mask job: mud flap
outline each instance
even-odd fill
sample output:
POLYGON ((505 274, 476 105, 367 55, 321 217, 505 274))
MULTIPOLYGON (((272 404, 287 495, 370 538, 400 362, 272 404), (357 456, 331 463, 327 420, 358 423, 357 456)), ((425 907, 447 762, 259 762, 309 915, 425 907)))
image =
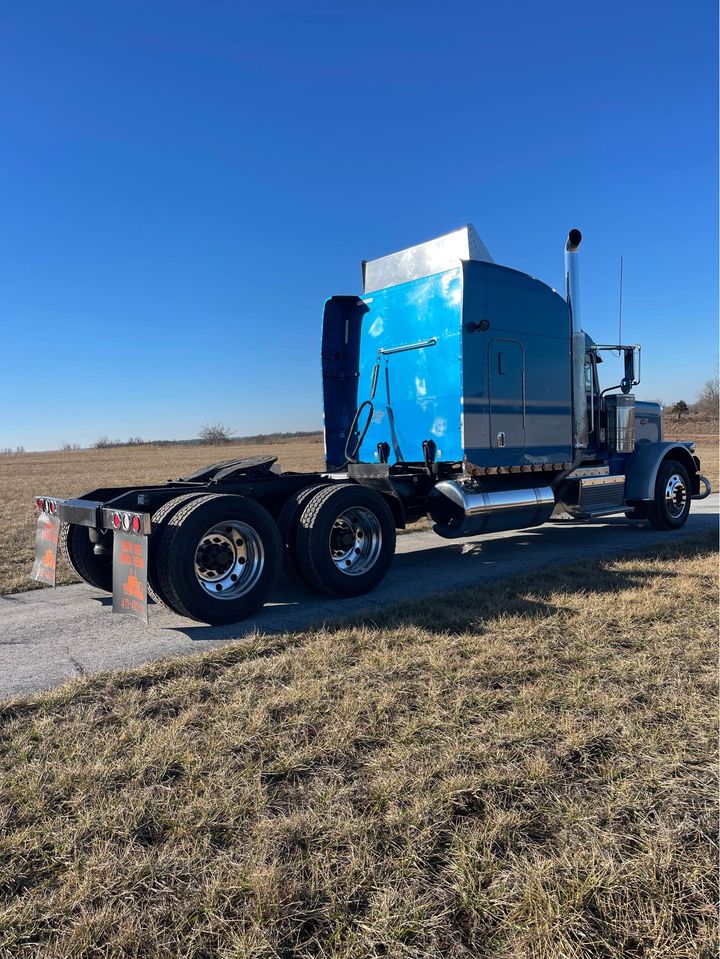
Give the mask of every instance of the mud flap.
POLYGON ((57 552, 61 520, 56 516, 46 512, 41 512, 38 517, 36 531, 35 558, 30 578, 40 583, 55 587, 56 579, 57 552))
POLYGON ((148 624, 147 572, 148 552, 148 537, 144 535, 134 535, 115 531, 113 545, 113 599, 112 608, 114 613, 132 615, 148 624))

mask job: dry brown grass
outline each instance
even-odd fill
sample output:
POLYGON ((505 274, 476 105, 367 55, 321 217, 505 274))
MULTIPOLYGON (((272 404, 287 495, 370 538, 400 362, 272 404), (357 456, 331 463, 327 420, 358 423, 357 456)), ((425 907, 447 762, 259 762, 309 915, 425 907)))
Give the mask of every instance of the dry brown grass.
POLYGON ((279 637, 256 637, 206 655, 78 682, 46 695, 0 708, 0 956, 4 959, 72 959, 94 956, 274 959, 389 957, 502 957, 506 959, 705 959, 716 956, 716 558, 714 541, 708 537, 621 559, 586 564, 384 611, 375 620, 279 637))
MULTIPOLYGON (((138 446, 88 450, 0 455, 0 592, 26 589, 33 585, 28 580, 34 549, 34 532, 37 516, 33 498, 38 493, 54 494, 60 497, 77 496, 94 488, 116 485, 161 482, 191 473, 204 465, 238 456, 277 455, 284 470, 316 470, 324 468, 322 437, 317 436, 278 441, 270 445, 233 444, 225 446, 138 446)), ((71 571, 58 566, 58 583, 77 581, 71 571)))

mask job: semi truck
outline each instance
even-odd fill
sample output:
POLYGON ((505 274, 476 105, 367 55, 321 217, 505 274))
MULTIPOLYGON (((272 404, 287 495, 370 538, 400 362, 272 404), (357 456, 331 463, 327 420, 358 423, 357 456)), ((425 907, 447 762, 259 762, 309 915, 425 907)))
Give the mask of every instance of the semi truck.
POLYGON ((252 614, 266 602, 283 567, 310 589, 334 596, 356 596, 372 590, 385 577, 393 558, 397 531, 427 515, 436 534, 451 539, 532 527, 553 520, 584 522, 617 514, 664 531, 678 530, 687 520, 692 500, 705 498, 711 491, 692 443, 664 441, 660 404, 637 400, 631 390, 640 383, 640 345, 595 342, 582 327, 578 263, 581 232, 573 228, 565 241, 565 295, 526 273, 496 263, 470 224, 436 239, 362 264, 362 294, 331 296, 324 305, 321 346, 326 471, 282 473, 274 456, 224 460, 168 483, 95 488, 72 500, 45 494, 36 496, 38 515, 33 578, 54 587, 58 551, 84 582, 112 594, 114 611, 148 618, 148 596, 180 615, 211 624, 233 623, 252 614), (600 365, 614 354, 620 382, 601 387, 600 365))

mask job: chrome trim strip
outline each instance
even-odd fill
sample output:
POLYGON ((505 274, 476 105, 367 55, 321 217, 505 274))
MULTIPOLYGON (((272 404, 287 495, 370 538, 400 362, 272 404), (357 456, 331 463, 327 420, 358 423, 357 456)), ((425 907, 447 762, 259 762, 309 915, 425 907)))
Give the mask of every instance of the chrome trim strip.
POLYGON ((580 484, 581 490, 591 487, 608 486, 625 486, 625 475, 614 475, 612 476, 605 476, 589 477, 580 479, 580 484))
POLYGON ((609 476, 609 466, 588 466, 586 467, 580 467, 576 469, 566 477, 569 480, 588 478, 599 476, 609 476))

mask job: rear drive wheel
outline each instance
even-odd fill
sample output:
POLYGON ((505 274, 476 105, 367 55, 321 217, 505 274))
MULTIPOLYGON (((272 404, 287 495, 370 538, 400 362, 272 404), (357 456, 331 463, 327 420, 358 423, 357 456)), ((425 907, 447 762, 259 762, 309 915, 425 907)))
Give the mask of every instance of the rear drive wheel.
POLYGON ((661 464, 656 480, 654 500, 648 505, 648 519, 655 528, 661 530, 668 530, 677 529, 683 526, 689 514, 690 506, 691 489, 688 471, 682 463, 670 460, 661 464))
POLYGON ((167 521, 157 543, 156 568, 161 593, 177 612, 190 618, 213 624, 232 623, 249 616, 264 603, 276 581, 282 560, 282 545, 275 521, 263 507, 251 500, 236 495, 206 495, 184 504, 167 521))
POLYGON ((381 495, 372 490, 357 485, 343 484, 323 488, 309 500, 300 518, 296 540, 298 565, 305 582, 319 591, 338 596, 356 596, 370 591, 384 578, 391 564, 395 547, 395 526, 392 514, 381 495))
MULTIPOLYGON (((112 552, 95 555, 94 544, 90 541, 88 528, 74 524, 67 524, 63 523, 61 529, 59 540, 61 554, 73 570, 84 582, 93 587, 109 593, 112 593, 112 552)), ((112 550, 112 539, 109 535, 108 549, 112 550)))
POLYGON ((307 585, 297 555, 297 535, 300 518, 309 499, 322 489, 326 488, 327 484, 306 487, 293 494, 283 507, 278 517, 277 523, 284 549, 284 568, 287 573, 302 583, 307 585))

